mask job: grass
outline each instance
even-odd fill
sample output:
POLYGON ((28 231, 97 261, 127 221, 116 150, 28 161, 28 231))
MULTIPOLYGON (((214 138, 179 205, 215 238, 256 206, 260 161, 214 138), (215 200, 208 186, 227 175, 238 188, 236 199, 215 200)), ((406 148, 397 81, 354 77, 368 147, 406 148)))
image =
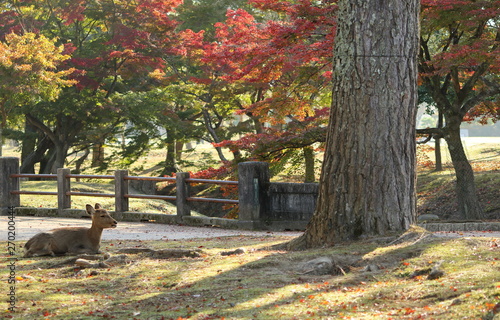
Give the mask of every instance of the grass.
MULTIPOLYGON (((159 259, 143 254, 128 254, 126 263, 103 269, 77 269, 69 264, 52 268, 68 258, 21 258, 23 242, 15 241, 15 268, 17 313, 7 313, 7 304, 2 304, 1 317, 7 319, 199 319, 447 319, 471 319, 492 320, 500 309, 500 240, 493 238, 438 238, 427 235, 422 229, 410 230, 405 240, 391 244, 391 239, 371 239, 361 242, 341 244, 334 247, 296 252, 289 252, 277 249, 276 245, 291 241, 291 237, 229 237, 175 241, 104 241, 102 249, 116 257, 120 248, 131 247, 199 249, 204 252, 197 258, 159 259), (301 268, 302 263, 318 257, 331 257, 346 274, 311 275, 301 268), (436 262, 442 262, 440 269, 445 272, 443 277, 429 281, 426 274, 416 275, 435 266, 436 262), (244 247, 246 252, 241 255, 221 255, 226 251, 244 247)), ((468 152, 477 168, 486 168, 477 175, 479 191, 491 197, 491 213, 498 204, 499 162, 498 148, 494 143, 480 146, 468 145, 468 152)), ((427 205, 441 213, 454 208, 445 206, 451 202, 454 175, 448 170, 440 173, 422 170, 419 175, 419 206, 427 205)), ((169 212, 170 206, 160 201, 138 199, 136 205, 131 199, 131 208, 143 212, 169 212)), ((57 203, 55 197, 44 196, 32 197, 21 198, 23 205, 53 207, 57 203)), ((106 193, 112 192, 113 184, 91 183, 72 183, 72 188, 82 191, 99 190, 106 193)), ((46 182, 22 182, 25 189, 55 191, 55 185, 46 182)), ((0 258, 0 277, 8 280, 10 269, 6 267, 12 260, 5 249, 0 258)), ((73 197, 72 207, 83 208, 84 204, 96 202, 95 198, 73 197)), ((112 207, 114 199, 98 198, 105 207, 112 207)), ((7 242, 1 242, 3 248, 7 248, 7 242)))
MULTIPOLYGON (((180 241, 108 241, 103 243, 103 250, 117 256, 119 248, 129 247, 201 249, 203 254, 197 258, 159 259, 143 254, 128 254, 126 263, 103 269, 76 269, 71 265, 49 268, 68 258, 22 258, 16 262, 16 278, 17 312, 2 314, 5 319, 97 319, 105 318, 128 319, 493 319, 494 309, 500 302, 500 244, 497 238, 436 238, 417 228, 406 235, 406 241, 389 244, 390 239, 371 239, 371 241, 343 244, 330 248, 291 252, 276 250, 276 245, 289 241, 290 237, 229 237, 180 241), (331 256, 346 274, 311 275, 300 268, 305 260, 331 256), (442 260, 443 277, 429 281, 426 275, 412 276, 416 271, 430 268, 442 260), (246 253, 239 255, 221 255, 225 251, 243 247, 246 253), (373 271, 367 271, 366 266, 376 266, 373 271)), ((1 268, 1 275, 4 280, 8 277, 6 268, 1 268)), ((2 265, 8 264, 4 255, 2 265)))
MULTIPOLYGON (((155 213, 176 214, 176 207, 172 204, 161 200, 147 199, 139 199, 131 198, 129 201, 129 211, 155 213)), ((71 181, 71 191, 78 192, 105 193, 110 194, 114 194, 114 183, 106 182, 77 182, 71 181)), ((21 195, 21 206, 30 207, 57 208, 57 197, 48 195, 21 195)), ((114 210, 114 198, 106 197, 76 196, 72 196, 71 201, 71 208, 76 209, 83 209, 87 203, 91 203, 98 202, 102 204, 104 208, 109 208, 109 210, 114 210)), ((50 192, 57 192, 57 185, 56 181, 21 181, 21 190, 26 191, 38 191, 42 190, 50 192)), ((134 193, 141 193, 137 191, 130 191, 134 193)))

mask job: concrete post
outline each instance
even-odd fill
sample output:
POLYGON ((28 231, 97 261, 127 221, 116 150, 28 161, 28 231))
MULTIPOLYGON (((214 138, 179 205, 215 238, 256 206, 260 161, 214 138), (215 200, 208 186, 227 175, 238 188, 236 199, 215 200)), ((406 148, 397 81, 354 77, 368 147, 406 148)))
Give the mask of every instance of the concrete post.
POLYGON ((128 180, 125 180, 125 177, 128 176, 128 170, 116 170, 115 173, 115 218, 121 221, 123 212, 129 212, 129 199, 124 196, 129 193, 129 184, 128 180))
POLYGON ((188 172, 176 172, 176 196, 177 218, 177 222, 182 222, 182 218, 185 216, 191 216, 191 210, 189 204, 187 200, 190 194, 190 185, 185 180, 189 178, 190 176, 188 172))
POLYGON ((58 215, 62 215, 64 209, 68 209, 71 208, 71 196, 67 194, 71 191, 70 182, 70 178, 66 177, 71 173, 70 169, 64 168, 57 168, 57 184, 58 196, 57 194, 58 200, 58 215))
POLYGON ((10 175, 13 174, 19 174, 19 159, 14 157, 0 157, 0 215, 7 215, 10 207, 20 207, 20 196, 17 194, 11 194, 11 191, 19 190, 19 178, 11 178, 10 175))
POLYGON ((238 165, 239 180, 239 221, 249 221, 253 222, 253 226, 257 227, 264 222, 269 206, 269 200, 268 191, 270 180, 269 166, 268 163, 262 162, 243 162, 238 165))

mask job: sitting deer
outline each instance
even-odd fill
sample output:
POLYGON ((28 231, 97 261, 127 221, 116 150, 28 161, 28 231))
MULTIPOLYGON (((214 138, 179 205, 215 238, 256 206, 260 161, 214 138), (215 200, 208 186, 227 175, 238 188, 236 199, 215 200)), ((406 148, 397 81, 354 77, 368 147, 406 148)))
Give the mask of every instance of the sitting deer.
POLYGON ((86 204, 86 211, 92 218, 92 224, 90 228, 82 227, 68 227, 58 228, 50 231, 37 234, 30 239, 24 246, 26 252, 24 257, 40 256, 49 255, 54 256, 64 254, 90 254, 101 253, 99 250, 102 232, 106 228, 115 228, 117 225, 117 221, 111 217, 109 213, 97 202, 94 209, 90 204, 86 204))

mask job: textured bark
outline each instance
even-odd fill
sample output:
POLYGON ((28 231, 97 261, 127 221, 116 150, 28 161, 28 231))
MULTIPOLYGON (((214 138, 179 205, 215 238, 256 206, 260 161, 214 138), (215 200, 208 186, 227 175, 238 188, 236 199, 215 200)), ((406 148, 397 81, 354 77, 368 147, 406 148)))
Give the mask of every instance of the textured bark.
POLYGON ((467 158, 460 135, 460 126, 463 116, 458 115, 448 114, 446 118, 447 124, 444 137, 447 143, 455 172, 456 178, 456 194, 458 202, 458 210, 461 219, 473 219, 477 220, 484 219, 484 214, 477 195, 473 170, 467 158))
POLYGON ((104 143, 100 141, 99 142, 93 145, 92 152, 92 156, 91 167, 93 167, 93 168, 102 166, 104 164, 105 156, 104 143))
POLYGON ((325 156, 322 170, 317 208, 302 239, 296 240, 308 247, 331 245, 339 241, 353 240, 365 235, 379 235, 406 230, 415 219, 416 205, 415 183, 416 179, 415 166, 415 127, 417 96, 417 69, 419 0, 344 0, 339 2, 338 25, 334 54, 333 97, 325 156))
POLYGON ((304 158, 305 173, 304 176, 304 182, 307 183, 315 182, 315 164, 314 151, 313 147, 309 146, 303 148, 304 158))
MULTIPOLYGON (((434 137, 435 141, 435 171, 443 171, 442 161, 441 146, 441 136, 436 136, 434 137)), ((438 111, 438 122, 437 126, 438 130, 442 130, 443 126, 443 115, 441 111, 438 111)))

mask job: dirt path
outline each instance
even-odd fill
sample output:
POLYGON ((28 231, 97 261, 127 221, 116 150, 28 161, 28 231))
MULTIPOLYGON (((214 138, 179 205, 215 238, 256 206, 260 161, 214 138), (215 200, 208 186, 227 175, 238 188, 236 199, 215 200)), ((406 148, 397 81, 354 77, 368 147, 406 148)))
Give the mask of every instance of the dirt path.
MULTIPOLYGON (((119 222, 117 229, 106 229, 103 233, 102 240, 178 240, 198 238, 208 238, 239 235, 252 236, 300 236, 302 232, 293 231, 285 232, 252 231, 244 230, 233 230, 209 227, 197 227, 137 222, 119 222)), ((91 223, 90 219, 57 218, 47 217, 39 217, 17 216, 15 219, 15 224, 16 240, 27 240, 37 233, 50 230, 55 228, 73 226, 84 226, 88 227, 91 223)), ((493 232, 484 231, 478 232, 473 231, 463 232, 434 232, 435 235, 442 237, 489 237, 500 238, 500 232, 497 231, 493 232)), ((1 216, 1 229, 7 231, 7 216, 1 216)), ((7 232, 2 231, 2 240, 6 240, 7 232)))
MULTIPOLYGON (((257 236, 280 236, 284 235, 289 236, 297 236, 302 234, 302 232, 271 232, 261 231, 231 230, 218 228, 204 227, 197 227, 173 225, 135 222, 119 222, 116 229, 105 229, 102 236, 102 240, 176 240, 198 238, 207 238, 240 235, 257 236)), ((44 231, 48 231, 55 228, 72 226, 73 227, 83 226, 89 227, 91 223, 90 219, 57 218, 47 217, 37 217, 15 216, 15 224, 16 240, 27 240, 37 233, 44 231)), ((7 230, 7 216, 1 216, 2 240, 6 240, 6 233, 2 230, 7 230)))

